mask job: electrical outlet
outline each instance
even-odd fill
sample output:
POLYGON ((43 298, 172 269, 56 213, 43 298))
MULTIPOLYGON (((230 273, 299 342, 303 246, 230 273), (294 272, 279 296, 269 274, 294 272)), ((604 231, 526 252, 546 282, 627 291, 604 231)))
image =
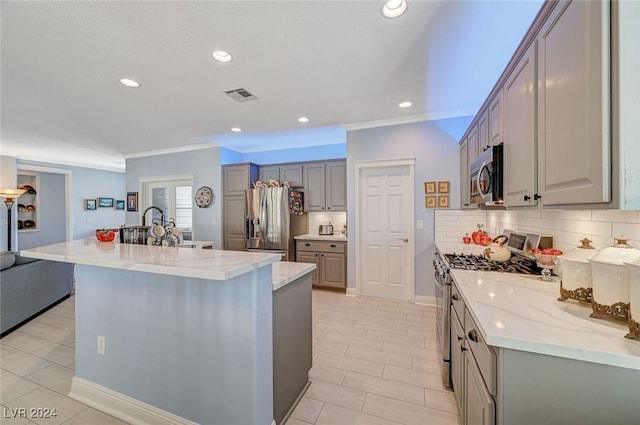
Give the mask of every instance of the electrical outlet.
POLYGON ((106 341, 104 336, 98 335, 97 340, 97 353, 104 356, 105 355, 106 347, 106 341))
POLYGON ((422 230, 424 229, 424 225, 423 220, 417 220, 416 226, 417 230, 422 230))

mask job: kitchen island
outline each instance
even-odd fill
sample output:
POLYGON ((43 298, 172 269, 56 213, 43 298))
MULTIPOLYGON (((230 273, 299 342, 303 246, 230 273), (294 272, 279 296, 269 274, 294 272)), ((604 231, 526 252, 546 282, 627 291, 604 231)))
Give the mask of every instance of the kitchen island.
POLYGON ((131 423, 224 424, 279 424, 306 386, 311 360, 311 265, 292 265, 277 262, 280 256, 272 254, 106 243, 85 239, 21 251, 24 256, 76 264, 76 367, 70 397, 131 423), (284 376, 281 364, 300 352, 303 358, 284 376))
MULTIPOLYGON (((591 306, 573 301, 557 302, 559 294, 559 278, 555 277, 553 282, 542 282, 534 276, 494 272, 471 271, 451 269, 455 293, 460 296, 452 309, 452 320, 459 323, 452 327, 452 353, 462 347, 467 360, 463 362, 466 374, 452 365, 452 374, 465 375, 466 382, 475 384, 467 387, 466 401, 473 397, 472 392, 483 395, 485 410, 495 399, 495 423, 500 425, 515 424, 637 424, 640 417, 640 342, 623 338, 628 330, 625 323, 590 318, 591 306), (489 372, 479 380, 475 364, 489 372), (460 337, 456 339, 455 328, 466 330, 460 337), (473 350, 483 345, 489 346, 489 350, 473 350), (479 335, 471 335, 476 329, 479 335)), ((436 244, 439 252, 478 253, 479 247, 456 244, 436 244)), ((482 403, 467 407, 470 411, 482 403)))

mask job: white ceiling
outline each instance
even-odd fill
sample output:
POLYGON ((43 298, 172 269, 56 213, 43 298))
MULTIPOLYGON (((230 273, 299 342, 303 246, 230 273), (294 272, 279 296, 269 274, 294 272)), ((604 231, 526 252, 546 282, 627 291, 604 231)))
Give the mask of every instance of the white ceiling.
POLYGON ((541 1, 408 1, 408 12, 394 20, 380 15, 381 1, 350 1, 91 1, 57 2, 1 1, 2 70, 1 154, 35 160, 122 169, 125 156, 214 142, 239 151, 256 151, 295 144, 296 136, 306 146, 305 129, 311 129, 313 144, 336 143, 334 130, 324 140, 317 136, 319 127, 353 128, 475 114, 541 6, 541 1), (221 92, 243 86, 259 99, 237 104, 221 92), (211 50, 225 49, 235 57, 231 63, 222 64, 212 60, 211 50), (137 80, 142 86, 132 90, 118 83, 123 76, 137 80), (399 109, 398 102, 412 100, 412 108, 399 109), (304 126, 296 121, 301 114, 312 120, 304 126), (229 133, 233 126, 242 127, 243 133, 229 133))

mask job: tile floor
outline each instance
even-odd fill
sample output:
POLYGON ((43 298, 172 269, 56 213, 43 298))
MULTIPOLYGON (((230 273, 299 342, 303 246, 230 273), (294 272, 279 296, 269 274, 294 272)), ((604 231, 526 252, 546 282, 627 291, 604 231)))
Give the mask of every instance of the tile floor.
MULTIPOLYGON (((459 425, 454 395, 441 386, 439 355, 436 347, 435 308, 407 303, 362 297, 354 298, 330 292, 313 291, 313 367, 310 372, 311 385, 286 425, 346 425, 350 424, 375 425, 401 424, 412 425, 459 425)), ((8 425, 40 424, 45 425, 116 425, 122 422, 67 397, 74 372, 74 300, 69 299, 0 340, 0 401, 2 408, 0 423, 8 425), (30 419, 6 418, 18 407, 56 407, 57 417, 48 419, 30 419)))

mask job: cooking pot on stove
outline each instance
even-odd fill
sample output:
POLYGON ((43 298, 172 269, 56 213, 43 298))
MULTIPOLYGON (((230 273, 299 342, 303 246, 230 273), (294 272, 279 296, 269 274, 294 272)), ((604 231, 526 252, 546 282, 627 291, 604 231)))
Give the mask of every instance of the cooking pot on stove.
POLYGON ((508 237, 505 235, 496 236, 484 251, 484 256, 494 261, 508 261, 511 257, 511 252, 508 248, 504 246, 508 240, 508 237))

